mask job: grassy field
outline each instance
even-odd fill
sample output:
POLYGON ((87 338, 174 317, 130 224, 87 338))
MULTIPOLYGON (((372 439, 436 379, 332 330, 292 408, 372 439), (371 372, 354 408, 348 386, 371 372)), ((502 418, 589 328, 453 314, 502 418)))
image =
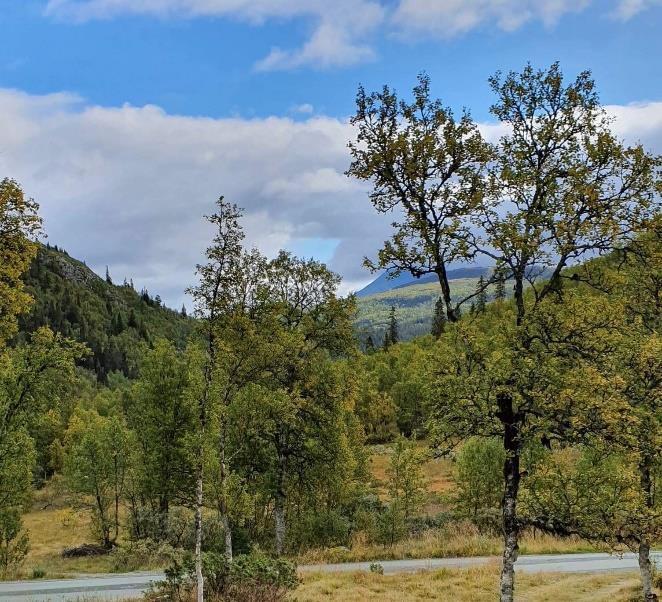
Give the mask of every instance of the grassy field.
MULTIPOLYGON (((111 572, 115 568, 113 556, 70 559, 61 558, 61 553, 64 548, 92 541, 89 510, 72 510, 69 500, 51 485, 36 494, 31 511, 24 516, 24 524, 30 533, 31 549, 20 576, 29 579, 35 570, 45 571, 47 577, 54 577, 77 573, 111 572)), ((500 537, 480 533, 471 524, 455 525, 451 528, 428 530, 419 535, 407 538, 391 546, 371 543, 366 540, 365 534, 357 533, 348 547, 309 550, 296 558, 299 563, 343 562, 410 558, 469 556, 499 556, 502 543, 500 537)), ((447 459, 431 459, 423 466, 431 496, 424 511, 431 516, 444 509, 443 496, 453 489, 452 462, 447 459)), ((548 536, 525 533, 520 544, 522 554, 596 551, 596 547, 579 539, 571 538, 560 539, 548 536)), ((375 482, 385 496, 384 486, 391 450, 389 445, 370 446, 370 467, 375 482)), ((147 566, 140 568, 159 568, 147 566)))
MULTIPOLYGON (((335 602, 358 602, 369 601, 392 602, 414 602, 432 600, 460 602, 492 602, 498 599, 498 569, 496 565, 482 568, 443 570, 401 575, 383 576, 370 573, 305 575, 302 584, 291 597, 298 602, 311 602, 331 599, 335 602)), ((637 600, 639 582, 636 572, 592 575, 555 574, 517 575, 517 601, 524 602, 625 602, 637 600)))
MULTIPOLYGON (((327 600, 338 602, 420 602, 434 600, 448 602, 494 602, 498 600, 498 569, 494 566, 481 568, 442 570, 401 575, 383 576, 370 573, 322 574, 309 574, 304 576, 301 585, 287 598, 292 602, 315 602, 327 600)), ((639 601, 639 582, 636 573, 601 574, 597 575, 569 574, 553 574, 521 575, 517 577, 517 602, 630 602, 639 601)), ((98 602, 93 598, 85 598, 80 602, 98 602)), ((213 597, 206 596, 210 602, 215 602, 213 597)))

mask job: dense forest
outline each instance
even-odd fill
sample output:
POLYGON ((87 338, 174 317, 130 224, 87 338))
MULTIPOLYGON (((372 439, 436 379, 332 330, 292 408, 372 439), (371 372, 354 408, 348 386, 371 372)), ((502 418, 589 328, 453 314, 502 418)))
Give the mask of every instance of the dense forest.
POLYGON ((101 382, 106 382, 109 372, 120 372, 128 377, 136 377, 140 345, 161 338, 166 338, 182 348, 192 331, 192 324, 185 314, 166 308, 158 295, 152 297, 147 290, 136 291, 131 281, 116 285, 108 272, 104 280, 78 260, 71 257, 61 248, 40 245, 35 258, 23 278, 27 290, 34 300, 29 312, 19 317, 19 327, 22 335, 27 335, 44 326, 86 345, 92 353, 80 360, 80 365, 94 372, 101 382))
POLYGON ((283 251, 270 258, 245 243, 243 209, 221 197, 207 220, 214 232, 191 289, 192 317, 165 308, 159 298, 101 278, 60 250, 39 245, 39 206, 10 178, 0 182, 0 535, 0 569, 5 577, 22 574, 31 538, 23 524, 32 498, 63 490, 68 506, 86 511, 89 543, 61 551, 66 558, 91 555, 106 559, 105 569, 166 568, 166 580, 147 595, 155 599, 284 601, 297 586, 296 560, 430 556, 423 542, 435 541, 434 555, 502 555, 498 588, 501 602, 514 601, 515 561, 533 533, 544 533, 552 549, 584 545, 638 554, 642 597, 648 602, 658 599, 650 549, 662 540, 662 338, 662 216, 660 206, 662 160, 639 146, 627 147, 613 136, 588 72, 567 83, 557 66, 492 77, 493 115, 509 128, 498 144, 488 144, 467 112, 459 117, 430 96, 430 81, 422 74, 409 102, 387 87, 373 93, 358 89, 349 175, 369 183, 374 210, 401 215, 371 268, 436 279, 436 293, 428 298, 426 329, 405 342, 402 316, 394 303, 379 309, 379 334, 356 330, 357 299, 337 294, 341 279, 322 263, 283 251), (448 265, 480 259, 494 267, 471 282, 449 277, 448 265), (438 491, 428 487, 430 466, 447 466, 452 487, 438 491), (375 445, 389 450, 381 481, 370 476, 375 445))

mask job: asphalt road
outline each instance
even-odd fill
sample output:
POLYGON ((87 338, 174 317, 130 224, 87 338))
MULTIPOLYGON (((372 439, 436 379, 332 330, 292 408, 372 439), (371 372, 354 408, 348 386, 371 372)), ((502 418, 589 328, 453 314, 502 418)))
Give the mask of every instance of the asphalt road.
MULTIPOLYGON (((74 579, 0 582, 0 602, 12 601, 21 602, 36 601, 43 602, 47 601, 56 602, 97 599, 119 600, 138 597, 149 587, 150 583, 164 577, 160 572, 137 572, 124 574, 86 576, 74 579)), ((615 556, 604 554, 521 555, 516 565, 516 570, 524 572, 561 572, 566 573, 638 570, 637 557, 633 554, 615 556)), ((381 561, 385 574, 403 573, 442 568, 458 568, 498 562, 496 557, 472 557, 468 558, 455 558, 381 561)), ((299 567, 302 572, 352 572, 369 570, 371 562, 337 564, 307 565, 299 567)), ((662 568, 662 552, 655 552, 653 557, 658 566, 662 568)))

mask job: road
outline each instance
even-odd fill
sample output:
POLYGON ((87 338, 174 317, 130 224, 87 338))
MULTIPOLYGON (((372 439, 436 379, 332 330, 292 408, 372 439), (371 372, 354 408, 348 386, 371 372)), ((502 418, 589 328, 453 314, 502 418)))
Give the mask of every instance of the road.
MULTIPOLYGON (((136 572, 123 574, 86 576, 73 579, 0 582, 0 602, 47 602, 61 602, 86 599, 104 599, 117 600, 139 597, 148 588, 150 583, 164 577, 160 572, 136 572)), ((636 555, 630 554, 615 556, 605 554, 522 555, 516 563, 516 570, 524 572, 561 572, 565 573, 638 570, 636 555)), ((381 561, 385 574, 413 572, 441 568, 459 568, 499 562, 496 557, 471 557, 467 558, 455 558, 381 561)), ((299 567, 301 572, 352 572, 369 570, 371 562, 337 564, 307 565, 299 567)), ((658 566, 662 568, 662 552, 655 552, 653 557, 658 566)))

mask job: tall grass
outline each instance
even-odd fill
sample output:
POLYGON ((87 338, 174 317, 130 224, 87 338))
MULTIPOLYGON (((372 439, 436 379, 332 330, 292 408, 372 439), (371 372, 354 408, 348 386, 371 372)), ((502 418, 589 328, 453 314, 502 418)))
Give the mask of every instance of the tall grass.
MULTIPOLYGON (((356 533, 349 547, 341 547, 309 550, 301 554, 297 559, 301 564, 355 562, 377 560, 482 556, 497 556, 501 554, 502 542, 500 537, 479 532, 471 523, 451 523, 443 528, 426 530, 419 534, 412 535, 392 545, 382 545, 369 542, 364 532, 356 533)), ((578 538, 562 538, 525 532, 520 540, 520 553, 525 554, 547 554, 596 551, 598 548, 578 538)))

